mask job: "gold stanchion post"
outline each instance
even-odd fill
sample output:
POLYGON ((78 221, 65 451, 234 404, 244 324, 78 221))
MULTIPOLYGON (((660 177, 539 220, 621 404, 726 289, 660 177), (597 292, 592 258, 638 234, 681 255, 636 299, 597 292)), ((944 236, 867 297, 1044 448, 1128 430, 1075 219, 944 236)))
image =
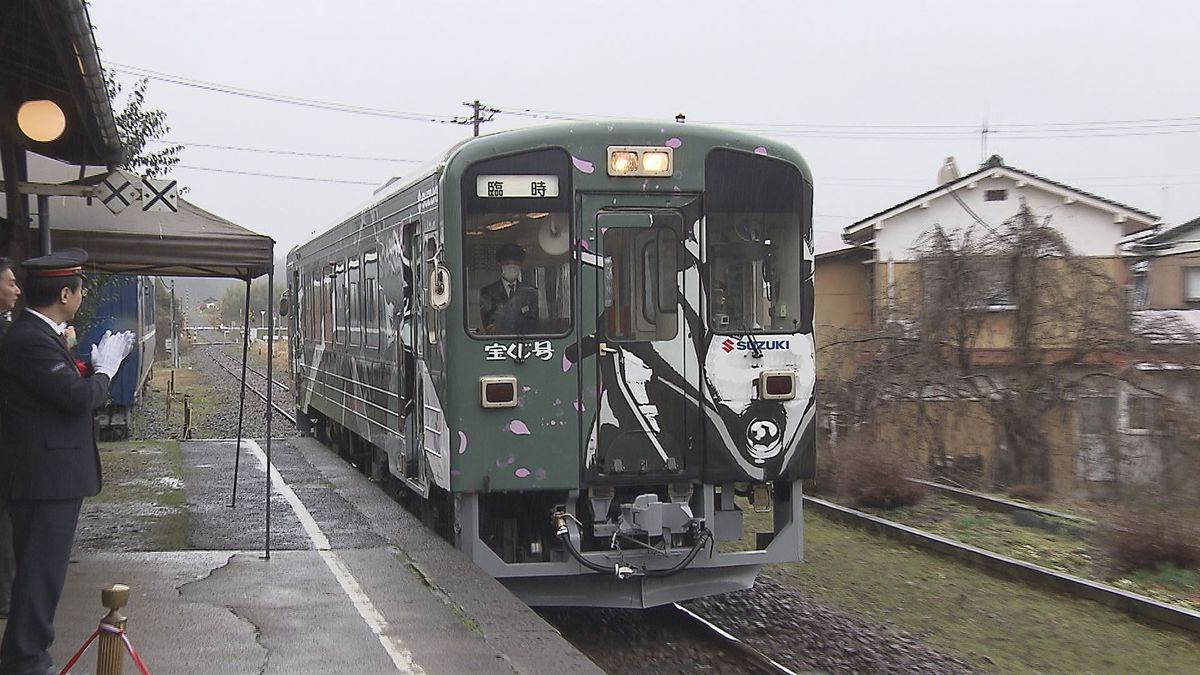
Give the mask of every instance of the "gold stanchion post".
POLYGON ((120 634, 103 630, 104 625, 123 631, 128 619, 118 611, 128 604, 130 590, 129 586, 122 584, 112 584, 102 590, 102 604, 111 611, 101 620, 102 628, 98 637, 98 646, 97 675, 122 675, 124 661, 126 650, 120 634))

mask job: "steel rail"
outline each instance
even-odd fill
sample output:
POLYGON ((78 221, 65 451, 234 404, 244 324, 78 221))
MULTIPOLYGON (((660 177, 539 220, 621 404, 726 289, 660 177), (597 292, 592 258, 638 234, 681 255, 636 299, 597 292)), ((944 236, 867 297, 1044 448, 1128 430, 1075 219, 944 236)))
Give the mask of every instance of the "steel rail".
MULTIPOLYGON (((294 425, 297 419, 285 409, 279 406, 277 402, 271 401, 271 407, 294 425)), ((223 363, 210 352, 209 355, 213 362, 224 370, 232 377, 240 381, 240 376, 223 363)), ((247 384, 246 387, 263 401, 267 402, 267 396, 255 388, 247 384)))
POLYGON ((1039 587, 1098 602, 1136 618, 1185 630, 1194 633, 1200 633, 1200 612, 1162 602, 1142 595, 1121 590, 1108 585, 1053 570, 976 547, 814 497, 804 496, 804 503, 833 520, 887 536, 907 544, 914 545, 976 567, 994 575, 1024 582, 1039 587))
POLYGON ((787 668, 723 629, 677 603, 672 605, 680 615, 681 621, 695 631, 703 634, 706 639, 719 643, 723 647, 745 659, 748 672, 778 675, 796 675, 796 672, 787 668))
POLYGON ((1090 528, 1095 526, 1096 522, 1090 519, 1000 497, 927 480, 908 478, 908 481, 927 487, 958 502, 991 511, 1005 513, 1024 513, 1043 518, 1050 518, 1065 521, 1081 528, 1090 528))
MULTIPOLYGON (((234 363, 239 366, 241 365, 240 361, 222 352, 215 352, 228 361, 234 363)), ((272 378, 271 381, 275 385, 285 391, 290 391, 290 386, 272 378)), ((247 369, 262 378, 266 380, 266 375, 253 367, 247 365, 247 369)))

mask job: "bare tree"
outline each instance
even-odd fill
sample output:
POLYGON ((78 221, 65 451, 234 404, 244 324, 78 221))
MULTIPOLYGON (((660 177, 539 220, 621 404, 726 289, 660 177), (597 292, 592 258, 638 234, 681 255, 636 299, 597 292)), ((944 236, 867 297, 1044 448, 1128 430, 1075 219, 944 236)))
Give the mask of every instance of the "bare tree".
MULTIPOLYGON (((981 228, 951 233, 933 226, 914 246, 914 260, 895 276, 895 287, 877 295, 877 323, 867 331, 849 331, 822 348, 821 358, 855 358, 862 364, 847 378, 821 383, 823 400, 835 404, 842 419, 853 425, 887 420, 876 428, 901 428, 892 436, 910 452, 922 452, 933 471, 941 470, 956 452, 947 444, 949 420, 970 410, 979 411, 978 432, 994 434, 994 460, 988 478, 1001 485, 1050 486, 1053 478, 1052 436, 1074 417, 1070 401, 1099 387, 1130 386, 1138 395, 1163 400, 1163 412, 1188 407, 1149 383, 1130 362, 1159 350, 1154 341, 1131 331, 1124 291, 1117 281, 1115 261, 1077 256, 1048 218, 1038 221, 1023 202, 1017 214, 995 228, 980 221, 981 228)), ((1116 463, 1120 464, 1120 443, 1111 443, 1116 463)))

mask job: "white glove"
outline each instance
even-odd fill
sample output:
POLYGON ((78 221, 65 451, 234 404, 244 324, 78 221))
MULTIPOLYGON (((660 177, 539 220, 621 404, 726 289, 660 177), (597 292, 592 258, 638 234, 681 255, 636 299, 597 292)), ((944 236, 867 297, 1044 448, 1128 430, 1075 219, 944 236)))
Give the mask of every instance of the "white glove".
POLYGON ((130 330, 116 335, 107 330, 101 340, 92 349, 92 361, 95 372, 105 374, 112 378, 118 370, 124 358, 131 352, 136 338, 130 330))

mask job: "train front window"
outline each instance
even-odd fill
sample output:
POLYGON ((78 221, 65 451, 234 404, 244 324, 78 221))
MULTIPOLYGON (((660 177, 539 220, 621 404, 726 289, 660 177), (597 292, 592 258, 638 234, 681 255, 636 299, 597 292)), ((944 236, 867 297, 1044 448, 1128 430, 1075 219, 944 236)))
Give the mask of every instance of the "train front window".
POLYGON ((803 252, 803 219, 801 177, 796 167, 782 161, 758 155, 727 150, 715 150, 706 158, 705 195, 706 244, 708 267, 708 313, 711 327, 716 332, 737 334, 794 332, 800 329, 802 297, 801 263, 803 252))
POLYGON ((546 150, 480 162, 471 167, 463 176, 465 300, 467 332, 474 336, 552 336, 568 334, 572 321, 571 226, 569 190, 569 156, 559 150, 546 150))

